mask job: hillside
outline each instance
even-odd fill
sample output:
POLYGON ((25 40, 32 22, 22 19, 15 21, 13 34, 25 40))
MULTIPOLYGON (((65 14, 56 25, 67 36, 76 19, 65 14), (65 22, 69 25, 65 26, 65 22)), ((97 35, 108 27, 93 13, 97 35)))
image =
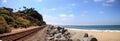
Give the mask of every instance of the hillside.
POLYGON ((13 12, 13 9, 11 8, 4 7, 0 7, 0 33, 6 33, 11 32, 12 29, 10 28, 26 28, 30 26, 39 26, 47 24, 46 23, 43 19, 42 15, 39 13, 38 14, 38 10, 37 12, 34 8, 28 8, 24 7, 23 6, 24 10, 18 10, 17 12, 13 12))

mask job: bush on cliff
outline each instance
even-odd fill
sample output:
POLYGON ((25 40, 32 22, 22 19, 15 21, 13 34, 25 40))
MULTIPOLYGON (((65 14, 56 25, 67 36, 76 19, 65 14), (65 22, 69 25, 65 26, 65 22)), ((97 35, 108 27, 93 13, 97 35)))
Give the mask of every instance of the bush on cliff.
POLYGON ((34 8, 28 8, 24 7, 25 10, 20 10, 16 12, 11 12, 14 10, 12 8, 0 7, 0 33, 2 33, 11 32, 11 28, 10 27, 18 28, 19 27, 24 27, 25 28, 29 26, 39 26, 47 24, 45 23, 47 22, 43 21, 43 18, 41 14, 37 12, 34 8))
POLYGON ((5 19, 7 23, 7 24, 11 24, 13 21, 14 23, 14 21, 13 17, 10 16, 5 14, 1 14, 5 19))
POLYGON ((11 12, 5 9, 0 9, 0 14, 9 14, 11 12))
POLYGON ((34 21, 32 22, 35 22, 38 26, 39 24, 39 26, 44 24, 46 22, 43 22, 43 20, 42 15, 37 12, 34 8, 26 8, 25 6, 25 10, 21 11, 24 12, 27 17, 30 17, 28 19, 34 18, 33 19, 34 21))
POLYGON ((10 26, 9 28, 3 16, 0 15, 0 33, 4 33, 11 32, 10 26))
POLYGON ((23 27, 25 27, 26 28, 30 22, 30 21, 21 17, 20 17, 16 19, 16 22, 23 27))
POLYGON ((12 13, 13 9, 12 8, 0 7, 0 14, 10 15, 12 13))

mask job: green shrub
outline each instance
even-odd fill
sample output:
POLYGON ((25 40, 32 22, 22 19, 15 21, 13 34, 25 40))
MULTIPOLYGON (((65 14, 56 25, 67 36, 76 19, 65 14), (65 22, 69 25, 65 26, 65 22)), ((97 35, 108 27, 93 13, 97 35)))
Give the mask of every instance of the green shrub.
POLYGON ((35 19, 40 20, 38 21, 43 21, 42 15, 37 12, 34 8, 28 8, 25 10, 24 11, 27 16, 30 16, 34 18, 35 19))
POLYGON ((5 9, 0 9, 0 13, 3 14, 9 14, 11 12, 5 9))
POLYGON ((39 21, 37 21, 36 24, 40 26, 41 26, 41 22, 39 21))
POLYGON ((11 32, 11 30, 8 26, 3 16, 0 15, 0 33, 4 33, 11 32))
POLYGON ((14 23, 14 21, 13 17, 9 16, 5 14, 1 14, 5 19, 7 23, 7 24, 11 24, 13 21, 14 23))
POLYGON ((41 25, 45 25, 46 23, 45 21, 43 21, 43 18, 42 15, 37 11, 34 8, 26 8, 26 7, 22 7, 26 9, 21 11, 22 11, 12 12, 14 10, 10 8, 2 7, 2 8, 0 8, 0 16, 3 16, 1 17, 2 21, 4 20, 5 22, 1 22, 0 27, 1 27, 1 29, 5 29, 5 31, 2 32, 10 32, 10 28, 8 27, 8 24, 10 27, 18 28, 18 27, 25 27, 25 28, 29 26, 38 26, 38 25, 41 26, 41 25), (4 24, 4 23, 6 23, 4 24), (3 26, 4 25, 4 26, 3 26))
POLYGON ((18 25, 22 25, 21 26, 26 28, 30 22, 29 20, 25 19, 24 19, 21 17, 20 17, 16 19, 16 23, 17 21, 18 25))
POLYGON ((10 25, 15 28, 18 28, 18 24, 15 22, 11 22, 10 25))
POLYGON ((44 21, 37 21, 36 24, 40 26, 42 25, 46 25, 46 22, 44 21))
POLYGON ((42 25, 46 25, 46 22, 44 21, 43 20, 42 25))

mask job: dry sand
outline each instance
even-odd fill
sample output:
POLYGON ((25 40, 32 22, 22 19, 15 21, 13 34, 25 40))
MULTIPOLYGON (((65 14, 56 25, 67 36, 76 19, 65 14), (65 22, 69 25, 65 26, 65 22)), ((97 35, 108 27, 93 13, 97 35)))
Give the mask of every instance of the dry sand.
POLYGON ((32 26, 28 28, 16 28, 18 29, 12 28, 12 31, 10 33, 6 33, 0 34, 0 36, 2 36, 12 34, 24 31, 32 29, 39 27, 40 26, 32 26))
MULTIPOLYGON (((92 35, 97 38, 98 41, 120 41, 120 32, 100 32, 90 31, 86 31, 74 30, 69 30, 69 32, 73 33, 77 34, 76 35, 82 32, 84 32, 88 33, 89 36, 92 35)), ((75 36, 77 37, 79 36, 75 36)))
POLYGON ((39 27, 40 26, 30 26, 32 27, 24 28, 15 28, 17 29, 13 28, 11 32, 12 33, 14 33, 24 31, 32 29, 39 27))

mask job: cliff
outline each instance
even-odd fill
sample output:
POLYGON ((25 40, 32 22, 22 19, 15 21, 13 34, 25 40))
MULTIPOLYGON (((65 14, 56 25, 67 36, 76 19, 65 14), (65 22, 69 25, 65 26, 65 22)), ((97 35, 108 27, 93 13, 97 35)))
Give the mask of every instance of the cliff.
POLYGON ((38 14, 38 10, 37 12, 34 8, 28 8, 24 7, 23 6, 24 10, 18 10, 17 12, 13 12, 13 9, 11 8, 4 7, 0 7, 0 33, 2 33, 11 32, 11 28, 20 28, 18 27, 26 28, 30 26, 37 26, 46 25, 46 23, 43 19, 42 15, 39 13, 38 14))

